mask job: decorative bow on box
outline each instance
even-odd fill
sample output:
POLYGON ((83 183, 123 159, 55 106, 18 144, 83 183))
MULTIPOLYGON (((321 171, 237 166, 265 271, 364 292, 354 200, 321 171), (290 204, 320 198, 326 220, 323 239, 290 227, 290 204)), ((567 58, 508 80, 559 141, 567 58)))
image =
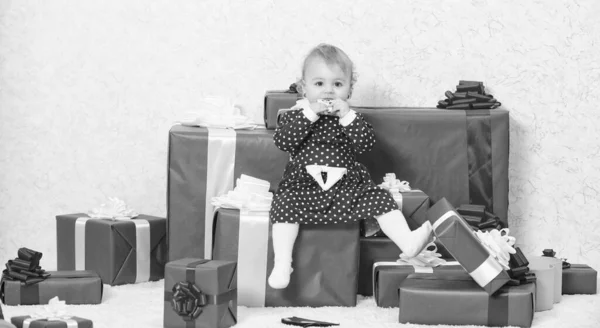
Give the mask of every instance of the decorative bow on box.
POLYGON ((87 212, 90 218, 110 219, 115 220, 129 220, 138 216, 139 214, 135 211, 129 208, 125 202, 117 198, 109 197, 108 203, 102 204, 99 208, 95 208, 87 212))
POLYGON ((503 224, 499 217, 492 213, 487 211, 484 205, 467 204, 463 204, 456 210, 474 230, 489 230, 507 228, 503 224))
POLYGON ((492 95, 486 94, 483 82, 475 81, 463 81, 462 79, 456 87, 456 92, 446 91, 445 95, 447 99, 438 102, 437 108, 456 109, 468 110, 473 109, 493 109, 498 107, 502 104, 496 100, 492 95))
POLYGON ((216 207, 255 211, 269 211, 272 202, 273 194, 269 192, 270 184, 269 182, 242 174, 236 181, 236 187, 225 195, 212 198, 211 204, 216 207))
POLYGON ((210 128, 235 129, 247 129, 254 130, 258 125, 252 119, 242 113, 242 107, 229 99, 221 97, 207 97, 200 100, 199 109, 201 110, 184 113, 183 119, 174 123, 189 126, 197 126, 210 128))
POLYGON ((429 267, 433 268, 444 264, 447 262, 441 258, 441 254, 437 253, 437 247, 434 242, 430 242, 417 256, 411 258, 406 256, 404 253, 400 253, 400 258, 397 262, 407 263, 408 264, 413 265, 413 267, 429 267))
POLYGON ((408 182, 397 179, 395 173, 386 173, 386 174, 383 179, 385 181, 378 186, 382 188, 388 190, 393 193, 394 192, 399 192, 408 191, 412 190, 408 182))
POLYGON ((40 260, 42 257, 42 253, 23 247, 18 250, 18 257, 12 260, 9 260, 6 264, 6 268, 3 272, 2 277, 2 281, 9 280, 22 282, 26 285, 30 285, 41 282, 51 275, 44 270, 43 270, 39 264, 40 260))

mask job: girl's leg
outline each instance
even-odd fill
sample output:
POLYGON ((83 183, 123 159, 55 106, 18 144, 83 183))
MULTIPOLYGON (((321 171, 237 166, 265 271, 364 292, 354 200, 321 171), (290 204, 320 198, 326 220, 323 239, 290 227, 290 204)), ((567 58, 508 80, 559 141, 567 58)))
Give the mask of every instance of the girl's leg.
POLYGON ((418 229, 411 231, 402 212, 398 210, 394 210, 377 217, 376 218, 381 228, 384 233, 400 248, 403 253, 409 257, 413 257, 419 254, 432 239, 432 227, 430 222, 428 221, 421 225, 418 229))
POLYGON ((293 270, 291 266, 292 262, 292 254, 294 245, 299 229, 299 224, 289 223, 274 223, 272 227, 272 235, 274 254, 274 267, 268 279, 268 282, 271 287, 275 289, 282 289, 288 286, 290 280, 290 276, 293 270))

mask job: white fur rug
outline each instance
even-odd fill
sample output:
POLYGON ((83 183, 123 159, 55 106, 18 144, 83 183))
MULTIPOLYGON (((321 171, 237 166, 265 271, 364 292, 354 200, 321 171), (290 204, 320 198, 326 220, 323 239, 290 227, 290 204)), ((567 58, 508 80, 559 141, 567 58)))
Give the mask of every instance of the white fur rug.
MULTIPOLYGON (((104 289, 103 303, 99 305, 69 305, 70 314, 93 320, 95 328, 156 328, 163 327, 163 296, 164 286, 162 281, 112 287, 105 284, 104 289)), ((428 327, 423 325, 398 324, 398 308, 385 309, 376 307, 373 298, 360 297, 356 308, 331 307, 317 308, 256 308, 238 307, 238 328, 295 327, 283 325, 280 318, 294 316, 339 323, 341 327, 371 328, 428 327)), ((561 303, 555 304, 553 310, 535 313, 532 327, 553 328, 583 327, 596 328, 600 327, 600 295, 563 295, 561 303)), ((4 313, 7 320, 12 316, 27 315, 39 310, 42 306, 4 306, 4 313)), ((450 326, 436 326, 441 328, 450 326)))

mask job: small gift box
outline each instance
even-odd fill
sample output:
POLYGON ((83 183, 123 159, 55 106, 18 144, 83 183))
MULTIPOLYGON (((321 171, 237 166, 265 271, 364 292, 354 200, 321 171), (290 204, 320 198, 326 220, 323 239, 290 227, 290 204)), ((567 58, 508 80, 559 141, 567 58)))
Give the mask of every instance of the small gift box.
POLYGON ((164 290, 165 294, 164 301, 164 328, 186 328, 190 327, 223 328, 231 327, 237 323, 237 263, 232 261, 219 261, 189 258, 185 258, 167 263, 165 270, 164 290))
POLYGON ((66 310, 65 301, 59 300, 59 297, 54 297, 48 301, 48 305, 44 306, 39 312, 31 316, 19 316, 11 318, 11 322, 18 328, 93 328, 93 323, 91 320, 74 316, 67 315, 66 310))
POLYGON ((569 268, 565 268, 562 272, 562 294, 597 294, 597 271, 585 264, 571 264, 569 268))
POLYGON ((494 295, 490 295, 480 288, 476 282, 465 273, 451 273, 446 272, 438 274, 410 274, 399 286, 399 323, 406 323, 436 325, 469 325, 530 327, 534 316, 535 300, 535 284, 531 283, 517 286, 504 286, 494 295))
MULTIPOLYGON (((484 245, 476 234, 449 203, 444 197, 434 205, 427 213, 428 218, 432 223, 435 234, 439 241, 453 257, 473 278, 488 294, 493 294, 510 280, 510 276, 495 256, 490 253, 490 248, 484 245)), ((509 258, 505 259, 508 265, 509 258)))
POLYGON ((265 95, 264 104, 264 118, 265 124, 267 129, 275 129, 277 126, 278 113, 280 109, 288 109, 294 106, 299 98, 300 100, 300 95, 296 92, 295 85, 296 84, 292 84, 288 90, 274 91, 267 91, 265 95))
POLYGON ((47 304, 53 297, 57 296, 68 304, 100 304, 102 300, 103 285, 101 279, 98 274, 92 271, 48 271, 49 277, 42 281, 34 284, 26 285, 26 283, 18 281, 3 280, 2 287, 1 300, 7 305, 26 305, 47 304))
POLYGON ((57 233, 57 257, 59 270, 92 270, 97 272, 105 284, 116 285, 159 280, 163 278, 167 252, 166 237, 166 219, 147 215, 138 215, 131 219, 122 219, 118 217, 102 218, 92 218, 87 214, 79 214, 56 215, 57 233))

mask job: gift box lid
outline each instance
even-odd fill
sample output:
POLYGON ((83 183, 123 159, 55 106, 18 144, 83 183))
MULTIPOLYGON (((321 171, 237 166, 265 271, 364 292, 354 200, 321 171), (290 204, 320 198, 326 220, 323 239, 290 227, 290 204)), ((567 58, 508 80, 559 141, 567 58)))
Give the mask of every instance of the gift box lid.
MULTIPOLYGON (((30 323, 29 328, 70 328, 66 321, 60 320, 36 319, 30 323)), ((77 324, 77 328, 93 328, 93 322, 89 319, 73 316, 66 319, 77 324)), ((26 320, 32 317, 28 315, 26 316, 19 316, 11 318, 11 323, 15 325, 18 328, 22 328, 25 320, 26 320)))

